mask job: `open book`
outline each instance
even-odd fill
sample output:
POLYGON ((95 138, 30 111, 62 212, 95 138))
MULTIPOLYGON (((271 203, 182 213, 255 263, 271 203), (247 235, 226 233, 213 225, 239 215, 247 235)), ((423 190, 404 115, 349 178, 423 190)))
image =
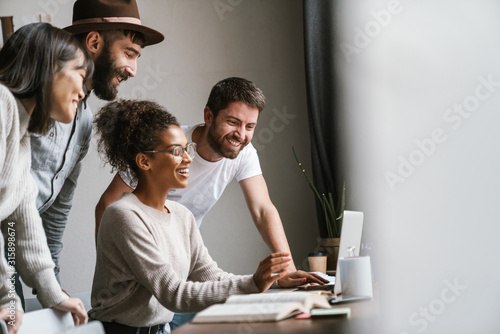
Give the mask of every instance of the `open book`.
POLYGON ((284 319, 303 312, 309 312, 313 308, 331 308, 325 295, 303 292, 283 292, 281 293, 267 293, 230 296, 224 304, 215 304, 200 312, 196 315, 192 321, 194 323, 234 322, 251 322, 276 321, 284 319))

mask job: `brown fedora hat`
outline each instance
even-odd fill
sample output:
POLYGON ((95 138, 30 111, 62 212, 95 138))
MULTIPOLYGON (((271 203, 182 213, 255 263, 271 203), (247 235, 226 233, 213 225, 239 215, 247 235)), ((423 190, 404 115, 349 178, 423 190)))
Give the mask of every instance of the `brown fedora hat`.
POLYGON ((164 40, 164 35, 157 31, 141 24, 139 13, 136 0, 77 0, 73 7, 73 24, 63 29, 74 34, 89 32, 95 30, 102 30, 119 29, 136 31, 141 33, 144 37, 146 41, 146 46, 156 44, 164 40))

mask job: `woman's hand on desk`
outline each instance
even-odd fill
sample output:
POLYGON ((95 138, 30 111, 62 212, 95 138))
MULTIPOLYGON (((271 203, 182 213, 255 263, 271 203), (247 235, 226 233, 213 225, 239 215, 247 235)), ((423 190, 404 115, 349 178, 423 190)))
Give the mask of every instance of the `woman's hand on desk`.
POLYGON ((274 253, 262 260, 259 265, 253 277, 255 283, 260 292, 263 292, 269 289, 274 282, 288 275, 285 269, 290 263, 292 259, 290 253, 280 252, 278 253, 274 253), (280 272, 277 275, 276 272, 280 272))
POLYGON ((253 277, 255 283, 260 292, 268 290, 275 281, 278 281, 279 286, 285 288, 291 287, 308 283, 323 285, 329 281, 316 274, 303 271, 296 271, 289 273, 285 270, 290 264, 292 260, 290 254, 282 252, 280 253, 274 253, 269 256, 260 262, 259 266, 253 277))
POLYGON ((286 275, 282 278, 277 281, 280 287, 286 288, 304 284, 308 283, 315 284, 323 285, 329 281, 316 274, 303 271, 299 270, 286 275))

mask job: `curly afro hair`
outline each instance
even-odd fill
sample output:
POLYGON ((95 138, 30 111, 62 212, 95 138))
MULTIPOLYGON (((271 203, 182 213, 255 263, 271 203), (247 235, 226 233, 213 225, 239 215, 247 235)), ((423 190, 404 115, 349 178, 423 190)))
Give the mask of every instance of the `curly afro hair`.
POLYGON ((119 100, 106 104, 97 114, 94 121, 96 130, 99 136, 98 143, 98 150, 100 154, 104 156, 105 161, 112 166, 112 172, 125 172, 130 168, 133 177, 137 178, 138 174, 138 168, 135 161, 136 155, 141 152, 152 150, 159 144, 159 134, 171 126, 179 126, 176 118, 172 115, 163 107, 154 102, 149 101, 129 100, 119 100))

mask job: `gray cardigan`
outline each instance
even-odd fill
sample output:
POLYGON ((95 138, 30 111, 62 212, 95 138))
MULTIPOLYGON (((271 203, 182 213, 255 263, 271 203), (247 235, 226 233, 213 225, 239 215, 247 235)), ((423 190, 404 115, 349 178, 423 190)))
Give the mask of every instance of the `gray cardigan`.
POLYGON ((12 283, 8 278, 13 271, 14 264, 27 286, 36 288, 38 292, 37 296, 43 307, 51 307, 67 299, 67 295, 63 293, 54 273, 54 266, 45 236, 41 219, 36 206, 36 197, 38 190, 30 171, 31 160, 30 143, 30 135, 27 130, 30 116, 20 101, 14 98, 8 88, 0 84, 0 217, 2 232, 5 240, 0 241, 0 246, 6 245, 8 264, 2 252, 0 259, 0 306, 6 306, 15 303, 16 308, 21 309, 21 304, 15 293, 12 283))

